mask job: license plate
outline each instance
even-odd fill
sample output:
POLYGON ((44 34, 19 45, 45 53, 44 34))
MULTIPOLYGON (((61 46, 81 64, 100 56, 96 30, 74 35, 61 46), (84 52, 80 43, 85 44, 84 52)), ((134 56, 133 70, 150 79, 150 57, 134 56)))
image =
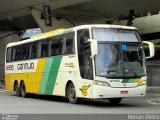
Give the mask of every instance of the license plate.
POLYGON ((128 91, 122 91, 119 93, 124 94, 128 94, 128 91))

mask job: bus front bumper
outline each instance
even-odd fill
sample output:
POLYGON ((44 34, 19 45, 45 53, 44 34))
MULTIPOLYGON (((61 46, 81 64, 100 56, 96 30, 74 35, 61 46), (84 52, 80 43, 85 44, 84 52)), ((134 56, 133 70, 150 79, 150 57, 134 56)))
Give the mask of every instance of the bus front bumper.
POLYGON ((101 99, 106 98, 117 98, 132 97, 136 97, 145 96, 146 92, 146 85, 140 86, 129 88, 115 88, 103 86, 95 85, 94 86, 93 99, 96 98, 94 99, 99 98, 103 98, 101 99))

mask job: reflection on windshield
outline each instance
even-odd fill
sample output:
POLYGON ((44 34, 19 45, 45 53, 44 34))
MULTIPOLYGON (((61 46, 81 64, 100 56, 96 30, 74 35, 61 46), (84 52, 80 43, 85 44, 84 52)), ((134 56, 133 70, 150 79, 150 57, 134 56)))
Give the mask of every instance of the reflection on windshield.
POLYGON ((127 45, 127 49, 125 50, 122 49, 122 52, 124 60, 125 74, 127 76, 142 76, 144 75, 143 60, 143 51, 141 47, 136 45, 127 45))
POLYGON ((134 77, 143 76, 145 73, 144 74, 143 56, 143 51, 139 45, 125 45, 125 49, 124 50, 121 44, 115 44, 99 43, 98 46, 98 54, 96 57, 96 75, 101 76, 116 78, 121 77, 134 77))
POLYGON ((100 76, 105 76, 109 75, 107 76, 111 75, 109 76, 116 75, 122 75, 122 67, 120 63, 121 61, 120 47, 119 45, 105 44, 98 44, 98 54, 96 58, 96 74, 100 76))

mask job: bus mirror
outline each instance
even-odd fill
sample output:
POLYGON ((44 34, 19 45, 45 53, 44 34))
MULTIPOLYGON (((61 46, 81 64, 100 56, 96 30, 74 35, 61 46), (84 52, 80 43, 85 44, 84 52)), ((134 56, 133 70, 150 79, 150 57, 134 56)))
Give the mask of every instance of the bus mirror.
POLYGON ((155 52, 154 45, 153 43, 147 41, 143 41, 144 50, 145 50, 146 59, 148 59, 154 57, 155 52))
POLYGON ((97 40, 89 39, 88 41, 90 42, 91 50, 91 58, 95 58, 93 57, 96 56, 98 53, 98 45, 97 40))

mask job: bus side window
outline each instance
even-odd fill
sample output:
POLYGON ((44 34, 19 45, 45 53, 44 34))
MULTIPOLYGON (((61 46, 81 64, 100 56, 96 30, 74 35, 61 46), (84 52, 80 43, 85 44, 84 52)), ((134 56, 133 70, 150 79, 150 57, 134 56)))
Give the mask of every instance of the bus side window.
POLYGON ((48 57, 49 51, 49 42, 45 41, 42 41, 41 44, 41 51, 40 49, 41 53, 41 57, 48 57))
POLYGON ((62 48, 61 46, 62 50, 62 55, 65 55, 66 53, 66 38, 63 38, 61 41, 62 48))
POLYGON ((13 61, 24 60, 29 58, 29 48, 28 44, 23 44, 25 45, 21 45, 13 47, 7 49, 7 59, 6 57, 7 62, 13 61))
POLYGON ((35 43, 31 43, 30 46, 30 51, 29 58, 32 59, 39 57, 38 56, 37 52, 38 54, 38 43, 34 42, 35 43))
POLYGON ((63 37, 61 42, 62 44, 62 52, 63 56, 65 54, 74 54, 75 52, 74 48, 75 50, 74 43, 74 33, 68 33, 62 36, 63 37))
POLYGON ((29 58, 29 46, 30 45, 26 44, 22 46, 21 55, 21 60, 24 60, 29 58))
POLYGON ((7 51, 6 62, 10 62, 11 60, 11 48, 7 48, 7 51))
POLYGON ((21 51, 20 46, 16 46, 16 54, 15 59, 16 61, 20 60, 21 55, 21 51))
POLYGON ((16 59, 16 47, 12 47, 11 52, 11 61, 15 61, 16 59))
POLYGON ((51 45, 51 56, 55 56, 59 54, 59 50, 58 47, 59 47, 57 43, 52 42, 51 45))
POLYGON ((69 33, 68 35, 67 33, 66 40, 66 52, 64 53, 69 54, 74 54, 75 52, 74 48, 75 50, 74 43, 74 33, 69 33))
POLYGON ((52 37, 54 38, 51 38, 50 45, 50 56, 55 56, 60 55, 60 48, 61 50, 60 45, 60 39, 56 37, 52 37))

